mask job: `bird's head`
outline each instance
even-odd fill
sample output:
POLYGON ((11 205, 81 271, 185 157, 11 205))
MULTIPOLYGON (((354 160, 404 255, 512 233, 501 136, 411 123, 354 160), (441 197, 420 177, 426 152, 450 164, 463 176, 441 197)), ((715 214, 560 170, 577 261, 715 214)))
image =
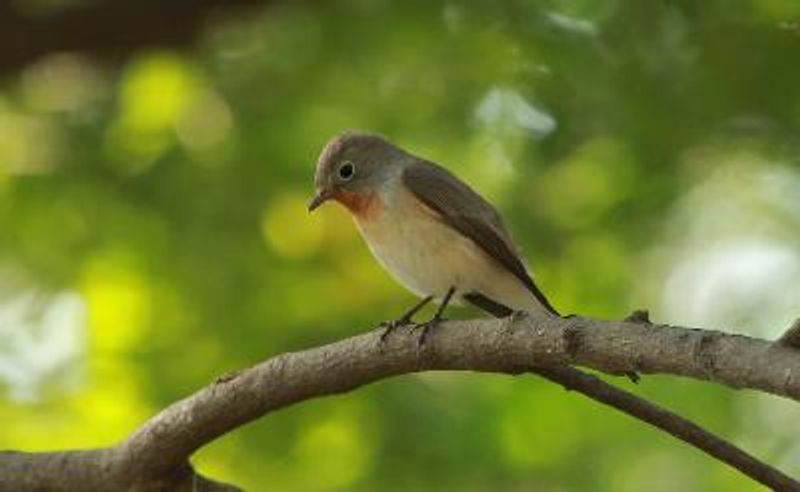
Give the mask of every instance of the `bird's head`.
POLYGON ((309 205, 309 211, 313 211, 327 201, 333 199, 342 203, 355 213, 372 199, 392 177, 397 175, 396 171, 407 158, 407 154, 378 135, 347 131, 335 137, 328 142, 322 151, 317 163, 315 178, 316 193, 309 205))

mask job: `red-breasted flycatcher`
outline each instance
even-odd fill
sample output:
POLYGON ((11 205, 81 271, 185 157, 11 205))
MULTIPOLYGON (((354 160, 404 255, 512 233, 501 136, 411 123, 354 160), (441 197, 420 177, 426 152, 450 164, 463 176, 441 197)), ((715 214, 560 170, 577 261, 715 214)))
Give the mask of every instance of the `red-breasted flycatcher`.
POLYGON ((423 299, 398 321, 388 323, 384 337, 395 327, 411 323, 412 316, 423 306, 435 298, 442 304, 432 320, 425 324, 421 343, 429 329, 439 321, 448 302, 462 299, 496 315, 516 310, 525 311, 544 310, 557 316, 555 310, 534 283, 495 208, 469 186, 442 167, 411 154, 376 135, 347 132, 328 141, 318 160, 315 179, 316 194, 308 208, 312 211, 330 199, 340 202, 349 210, 369 248, 380 263, 401 284, 423 299))

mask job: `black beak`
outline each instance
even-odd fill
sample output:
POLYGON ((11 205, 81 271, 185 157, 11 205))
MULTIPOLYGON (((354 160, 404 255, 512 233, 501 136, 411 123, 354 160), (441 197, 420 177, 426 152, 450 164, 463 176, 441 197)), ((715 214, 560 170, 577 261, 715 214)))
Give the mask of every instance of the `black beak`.
POLYGON ((330 194, 325 190, 320 190, 309 203, 308 207, 308 211, 312 212, 324 203, 330 198, 330 194))

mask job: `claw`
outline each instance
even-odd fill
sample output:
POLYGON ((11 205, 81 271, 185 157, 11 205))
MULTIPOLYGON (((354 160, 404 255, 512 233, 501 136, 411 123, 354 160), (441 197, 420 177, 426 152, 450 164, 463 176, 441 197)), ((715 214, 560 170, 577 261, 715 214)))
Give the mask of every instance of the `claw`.
POLYGON ((639 374, 635 372, 625 372, 624 374, 632 383, 637 384, 638 384, 641 378, 639 374))
POLYGON ((455 287, 451 287, 445 295, 439 308, 436 312, 432 319, 417 326, 423 329, 422 330, 418 343, 420 347, 424 346, 427 337, 430 330, 438 325, 445 320, 443 314, 446 308, 455 292, 455 287))
POLYGON ((378 328, 384 328, 380 336, 380 343, 384 343, 386 339, 395 329, 410 325, 412 322, 410 318, 403 317, 397 320, 389 321, 385 321, 380 324, 378 328))
POLYGON ((380 343, 383 344, 388 336, 397 328, 409 325, 413 323, 412 319, 415 314, 433 299, 432 297, 428 296, 423 299, 397 320, 391 321, 385 321, 380 324, 379 327, 384 329, 380 336, 380 343))
POLYGON ((421 332, 418 341, 418 346, 423 347, 431 330, 437 328, 441 322, 446 321, 446 319, 442 317, 434 317, 434 318, 424 323, 416 325, 417 328, 421 328, 421 332))

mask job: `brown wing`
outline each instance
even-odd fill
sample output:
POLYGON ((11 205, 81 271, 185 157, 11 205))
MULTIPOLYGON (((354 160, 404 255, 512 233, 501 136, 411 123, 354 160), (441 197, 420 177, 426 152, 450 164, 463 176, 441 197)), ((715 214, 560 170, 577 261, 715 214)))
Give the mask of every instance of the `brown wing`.
POLYGON ((485 200, 468 186, 445 169, 433 163, 419 160, 405 169, 403 175, 404 184, 424 203, 442 216, 444 222, 472 240, 485 252, 517 277, 543 306, 554 314, 558 314, 534 283, 518 255, 497 211, 485 200))

